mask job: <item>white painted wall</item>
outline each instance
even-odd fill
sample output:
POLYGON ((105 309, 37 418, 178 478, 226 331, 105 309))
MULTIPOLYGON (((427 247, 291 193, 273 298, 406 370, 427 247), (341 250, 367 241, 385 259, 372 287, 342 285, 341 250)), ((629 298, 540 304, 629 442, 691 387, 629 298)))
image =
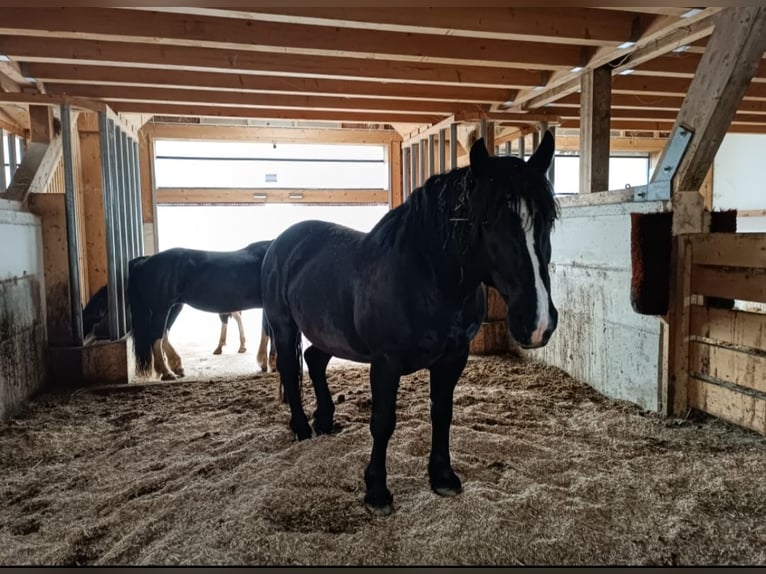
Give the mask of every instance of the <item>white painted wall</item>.
POLYGON ((636 314, 630 303, 631 271, 630 246, 630 212, 659 212, 662 207, 662 202, 649 202, 563 208, 552 237, 551 289, 554 302, 559 312, 559 325, 547 346, 529 354, 560 368, 609 397, 628 400, 650 410, 659 409, 660 335, 660 320, 656 317, 636 314))
POLYGON ((39 218, 4 203, 0 208, 0 243, 3 247, 0 259, 0 420, 8 418, 26 400, 44 385, 46 370, 46 345, 44 273, 40 222, 39 218))
MULTIPOLYGON (((766 210, 766 135, 754 134, 727 134, 724 139, 714 160, 713 173, 713 210, 727 209, 750 210, 766 210)), ((741 216, 737 219, 737 232, 766 232, 766 216, 759 217, 741 216)))

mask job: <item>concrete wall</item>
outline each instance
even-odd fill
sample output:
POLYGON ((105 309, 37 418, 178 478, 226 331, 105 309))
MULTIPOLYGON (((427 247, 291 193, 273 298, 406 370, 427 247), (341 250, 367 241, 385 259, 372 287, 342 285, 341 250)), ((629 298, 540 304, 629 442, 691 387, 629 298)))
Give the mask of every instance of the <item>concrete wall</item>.
POLYGON ((46 374, 46 343, 44 277, 40 220, 35 215, 18 210, 18 205, 0 200, 0 243, 3 247, 0 259, 0 421, 9 418, 22 403, 44 385, 46 374))
POLYGON ((656 212, 662 210, 662 202, 653 202, 571 207, 564 207, 552 237, 552 254, 551 287, 554 302, 559 312, 559 324, 547 347, 528 354, 560 368, 609 397, 628 400, 650 410, 659 409, 661 321, 658 317, 640 315, 633 311, 630 302, 631 270, 630 247, 630 212, 656 212))

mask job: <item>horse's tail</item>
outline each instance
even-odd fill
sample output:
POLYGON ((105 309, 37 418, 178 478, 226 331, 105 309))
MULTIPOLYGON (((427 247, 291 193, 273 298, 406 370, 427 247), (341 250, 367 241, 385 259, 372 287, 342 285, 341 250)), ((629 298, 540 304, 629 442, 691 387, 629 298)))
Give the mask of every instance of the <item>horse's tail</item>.
POLYGON ((134 276, 129 276, 128 285, 128 302, 130 307, 133 333, 133 345, 136 362, 136 372, 143 375, 150 374, 152 367, 152 349, 151 324, 152 316, 151 309, 142 298, 134 276))

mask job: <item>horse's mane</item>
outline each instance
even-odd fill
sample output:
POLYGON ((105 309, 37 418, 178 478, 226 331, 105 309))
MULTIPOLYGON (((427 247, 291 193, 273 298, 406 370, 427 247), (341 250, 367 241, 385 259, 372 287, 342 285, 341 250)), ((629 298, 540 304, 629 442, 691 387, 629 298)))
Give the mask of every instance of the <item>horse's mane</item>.
POLYGON ((457 168, 445 173, 432 176, 421 186, 415 190, 402 205, 386 214, 371 231, 383 243, 388 244, 401 240, 429 249, 445 249, 451 241, 461 255, 467 254, 475 244, 483 222, 494 223, 507 209, 518 214, 523 201, 531 218, 540 218, 551 226, 558 216, 558 207, 551 184, 542 173, 526 167, 523 161, 515 157, 491 158, 493 162, 504 162, 502 173, 518 171, 518 176, 509 178, 504 193, 477 193, 478 182, 470 167, 457 168))

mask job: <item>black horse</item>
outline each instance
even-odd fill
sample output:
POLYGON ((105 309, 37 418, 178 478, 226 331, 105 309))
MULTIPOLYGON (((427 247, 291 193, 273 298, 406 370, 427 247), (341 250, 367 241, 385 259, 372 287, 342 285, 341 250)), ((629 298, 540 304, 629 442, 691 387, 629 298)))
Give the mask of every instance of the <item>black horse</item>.
MULTIPOLYGON (((271 241, 259 241, 235 251, 207 251, 183 248, 172 248, 137 261, 129 272, 128 287, 128 301, 131 312, 137 371, 144 375, 151 370, 153 354, 155 370, 161 373, 161 380, 171 380, 184 373, 180 358, 167 340, 167 332, 184 303, 203 311, 225 314, 247 309, 262 307, 260 280, 261 263, 271 241), (165 361, 163 349, 171 363, 170 369, 165 361)), ((269 328, 264 314, 263 331, 268 333, 269 328)))
POLYGON ((372 454, 365 473, 367 507, 386 515, 393 510, 393 498, 386 485, 386 450, 395 426, 395 406, 400 377, 426 367, 430 372, 432 447, 428 466, 431 488, 438 494, 452 496, 462 491, 461 482, 450 464, 449 433, 452 417, 454 388, 467 362, 469 343, 478 330, 486 309, 481 282, 496 287, 508 303, 508 326, 514 338, 524 348, 543 347, 557 326, 557 312, 551 299, 548 266, 551 254, 549 237, 558 211, 552 188, 546 176, 554 151, 553 136, 547 131, 538 149, 527 162, 514 157, 490 157, 481 138, 470 149, 470 166, 431 177, 399 207, 387 213, 368 234, 321 221, 306 221, 291 226, 273 241, 262 265, 263 299, 277 351, 277 366, 291 410, 290 426, 300 440, 312 437, 312 429, 300 403, 299 380, 302 374, 300 332, 312 343, 304 355, 317 398, 313 427, 315 433, 330 433, 333 428, 334 405, 327 385, 326 366, 332 356, 370 364, 372 454))

